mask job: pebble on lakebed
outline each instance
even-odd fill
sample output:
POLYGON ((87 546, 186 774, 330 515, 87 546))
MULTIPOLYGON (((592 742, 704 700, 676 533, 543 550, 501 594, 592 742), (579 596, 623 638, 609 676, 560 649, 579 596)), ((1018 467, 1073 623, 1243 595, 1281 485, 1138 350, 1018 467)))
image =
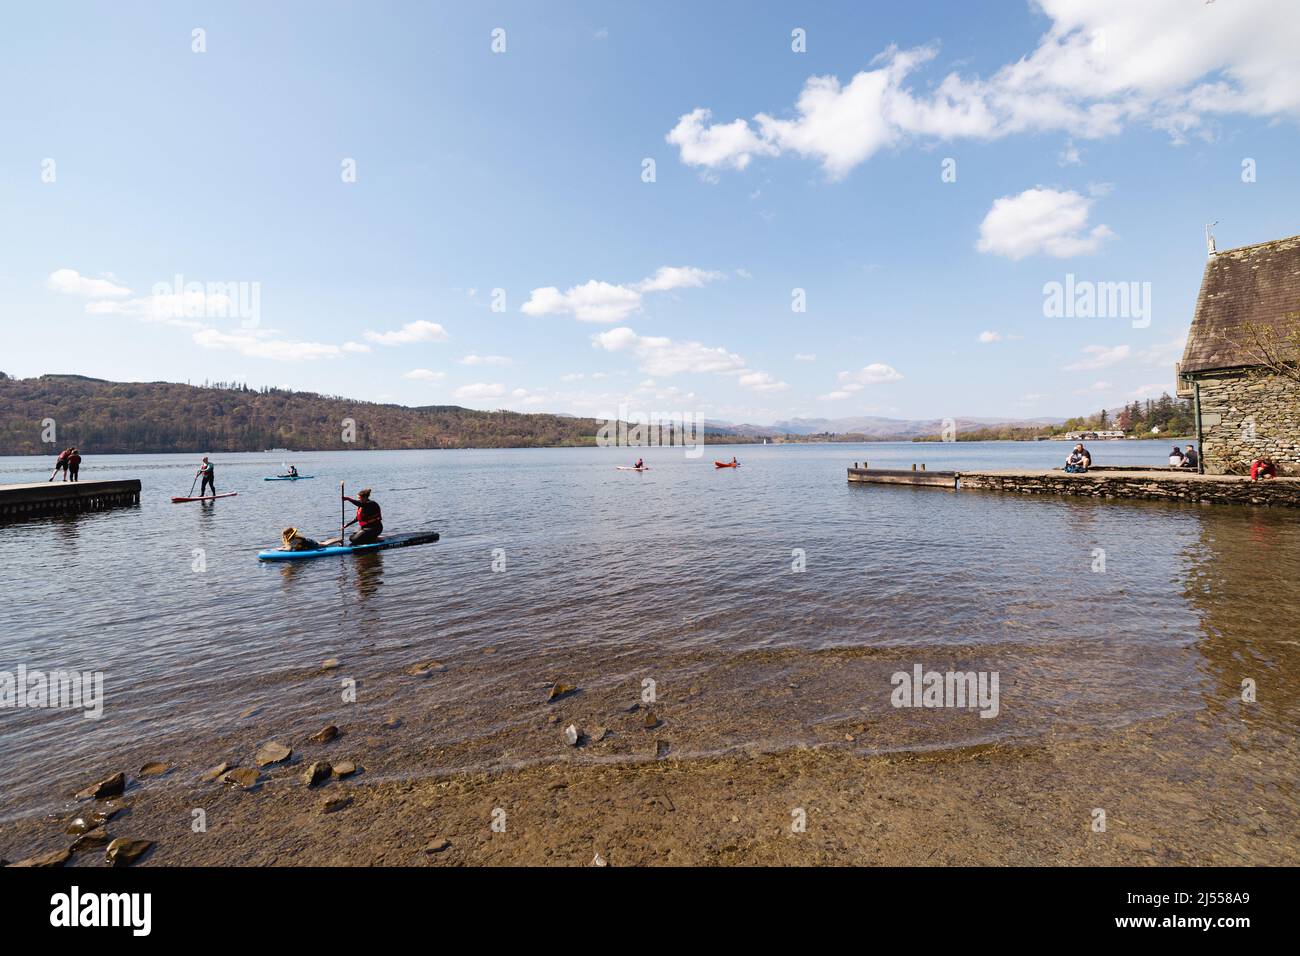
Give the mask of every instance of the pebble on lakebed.
POLYGON ((116 838, 109 843, 105 856, 106 861, 114 866, 127 866, 136 861, 153 846, 152 841, 121 838, 116 838))
POLYGON ((264 745, 257 751, 256 760, 259 767, 264 767, 284 762, 290 759, 293 749, 277 742, 273 741, 264 745))
POLYGON ((219 764, 209 769, 200 775, 200 782, 212 782, 220 777, 233 767, 227 762, 224 761, 219 764))
POLYGON ((335 797, 327 799, 321 806, 321 812, 327 814, 343 810, 352 804, 353 798, 349 796, 343 797, 335 797))
POLYGON ((80 799, 107 799, 121 795, 125 790, 126 778, 124 773, 118 772, 107 778, 85 788, 77 793, 76 797, 80 799))
POLYGON ((555 682, 549 692, 547 699, 548 704, 549 703, 574 693, 579 689, 574 685, 570 685, 559 682, 555 682))
POLYGON ((303 780, 309 788, 316 786, 319 783, 331 777, 333 770, 331 764, 327 761, 318 761, 311 764, 303 776, 303 780))
POLYGON ((250 790, 257 785, 260 775, 258 770, 251 768, 235 768, 227 771, 218 777, 221 782, 238 787, 243 790, 250 790))
POLYGON ((351 776, 356 773, 358 768, 354 762, 350 761, 343 761, 333 766, 333 773, 337 778, 342 779, 351 776))
POLYGON ((341 735, 337 725, 329 724, 308 738, 309 742, 316 743, 327 743, 335 739, 341 735))
POLYGON ((141 777, 149 777, 162 776, 171 770, 170 765, 160 762, 151 762, 145 764, 140 770, 138 775, 141 777))

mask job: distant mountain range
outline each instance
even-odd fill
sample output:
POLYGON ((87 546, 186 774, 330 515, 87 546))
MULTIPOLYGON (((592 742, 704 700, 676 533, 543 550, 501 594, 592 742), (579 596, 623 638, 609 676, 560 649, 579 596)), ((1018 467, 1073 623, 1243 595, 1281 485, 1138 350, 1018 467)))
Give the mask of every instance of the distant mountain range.
MULTIPOLYGON (((831 418, 796 418, 765 426, 708 421, 705 428, 725 434, 750 435, 755 437, 800 436, 823 434, 858 434, 873 438, 911 438, 939 434, 944 429, 945 419, 910 420, 870 416, 831 418)), ((1029 428, 1055 426, 1064 423, 1064 418, 971 418, 956 418, 955 423, 958 432, 997 427, 1029 428)))

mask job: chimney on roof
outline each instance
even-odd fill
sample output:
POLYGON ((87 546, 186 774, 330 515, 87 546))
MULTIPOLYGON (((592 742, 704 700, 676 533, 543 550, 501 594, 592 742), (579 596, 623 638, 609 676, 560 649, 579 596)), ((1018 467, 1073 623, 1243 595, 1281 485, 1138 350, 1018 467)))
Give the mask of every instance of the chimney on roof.
POLYGON ((1212 259, 1216 257, 1217 253, 1215 240, 1211 231, 1212 227, 1218 223, 1216 222, 1205 225, 1205 232, 1207 248, 1207 258, 1212 259))

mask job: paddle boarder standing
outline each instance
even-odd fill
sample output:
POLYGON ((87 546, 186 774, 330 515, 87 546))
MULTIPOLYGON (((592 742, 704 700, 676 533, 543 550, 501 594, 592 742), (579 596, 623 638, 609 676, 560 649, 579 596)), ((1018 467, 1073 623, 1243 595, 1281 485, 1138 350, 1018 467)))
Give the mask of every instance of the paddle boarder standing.
POLYGON ((204 497, 207 489, 211 487, 211 493, 215 497, 216 493, 214 479, 214 467, 207 456, 204 455, 198 474, 202 479, 200 487, 200 497, 204 497))
POLYGON ((360 524, 360 529, 349 537, 350 545, 370 544, 378 539, 383 530, 381 509, 378 503, 371 499, 371 489, 366 488, 359 491, 356 499, 344 495, 344 500, 357 507, 356 517, 345 525, 345 529, 353 524, 360 524))

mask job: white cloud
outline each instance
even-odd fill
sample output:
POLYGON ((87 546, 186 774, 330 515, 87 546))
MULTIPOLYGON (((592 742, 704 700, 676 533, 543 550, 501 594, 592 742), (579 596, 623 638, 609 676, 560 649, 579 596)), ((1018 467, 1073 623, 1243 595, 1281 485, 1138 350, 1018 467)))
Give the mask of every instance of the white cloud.
POLYGON ((454 398, 474 401, 502 397, 508 392, 504 385, 495 383, 474 383, 457 388, 454 393, 454 398))
POLYGON ((1003 335, 996 331, 984 331, 979 334, 978 341, 984 344, 990 344, 1003 341, 1003 335))
POLYGON ((108 279, 83 276, 73 269, 64 268, 52 272, 47 279, 47 287, 58 292, 92 298, 118 298, 130 295, 131 290, 108 279))
POLYGON ((642 310, 643 294, 699 286, 724 277, 722 273, 686 266, 675 267, 665 266, 658 269, 653 276, 629 285, 615 284, 593 279, 582 285, 572 287, 563 292, 554 286, 534 289, 520 311, 529 315, 572 314, 581 321, 608 323, 623 321, 642 310))
POLYGON ((788 386, 786 382, 778 380, 768 372, 750 371, 741 374, 738 379, 738 384, 742 387, 761 392, 775 392, 787 390, 788 386))
POLYGON ((432 382, 440 380, 445 377, 445 373, 440 371, 433 371, 428 369, 418 368, 405 373, 403 377, 409 379, 421 381, 432 382))
POLYGON ((890 383, 902 380, 904 376, 891 366, 883 363, 872 363, 856 371, 851 372, 847 371, 839 373, 838 380, 842 383, 841 387, 855 386, 860 387, 866 385, 890 383))
POLYGON ((635 290, 642 293, 673 290, 678 288, 701 287, 710 281, 724 278, 723 273, 705 270, 694 267, 671 267, 665 266, 658 269, 654 275, 634 285, 635 290))
MULTIPOLYGON (((611 352, 630 352, 637 358, 640 371, 652 376, 665 377, 683 373, 735 375, 741 387, 762 392, 784 391, 789 386, 766 372, 750 369, 742 357, 721 347, 710 347, 694 341, 677 341, 666 337, 640 336, 627 326, 592 335, 593 346, 611 352)), ((654 386, 652 382, 643 383, 643 387, 654 386)))
POLYGON ((371 351, 370 346, 351 341, 344 343, 341 347, 343 351, 351 353, 360 354, 368 353, 371 351))
POLYGON ((483 356, 472 354, 465 356, 459 360, 460 364, 471 366, 490 365, 500 366, 512 364, 512 360, 507 357, 495 355, 487 355, 483 356))
POLYGON ((707 168, 730 167, 740 170, 746 168, 754 155, 776 155, 779 151, 774 145, 763 141, 742 118, 723 124, 710 124, 711 110, 698 108, 682 117, 666 137, 668 143, 678 146, 682 161, 688 164, 707 168))
POLYGON ((419 320, 403 325, 399 330, 380 333, 368 330, 363 334, 367 341, 380 345, 389 346, 427 342, 443 342, 448 340, 449 336, 445 329, 439 324, 424 320, 419 320))
POLYGON ((642 296, 637 290, 593 279, 582 285, 573 287, 562 293, 555 287, 533 289, 529 299, 520 310, 529 315, 572 313, 579 321, 600 322, 618 322, 641 310, 642 296))
POLYGON ((1109 367, 1119 363, 1129 358, 1131 350, 1129 345, 1122 345, 1111 347, 1095 345, 1083 347, 1083 351, 1087 357, 1064 367, 1065 371, 1083 371, 1094 370, 1109 367))
MULTIPOLYGON (((845 83, 832 76, 809 76, 787 119, 758 113, 752 123, 742 119, 712 124, 710 110, 699 107, 682 116, 666 139, 679 148, 681 162, 709 169, 745 169, 754 157, 792 152, 819 161, 830 178, 838 178, 880 150, 911 140, 991 139, 1021 133, 1066 131, 1074 140, 1112 136, 1135 122, 1168 132, 1177 142, 1202 129, 1215 114, 1236 113, 1262 117, 1300 117, 1300 23, 1291 0, 1236 0, 1214 3, 1173 0, 1038 0, 1034 5, 1052 21, 1033 52, 1001 67, 987 78, 950 72, 935 83, 914 80, 913 75, 938 54, 934 44, 906 50, 889 47, 845 83)), ((1062 156, 1067 163, 1078 158, 1072 144, 1062 156)))
POLYGON ((1035 253, 1064 258, 1096 252, 1104 241, 1114 235, 1106 225, 1100 225, 1087 229, 1092 200, 1072 191, 1033 188, 1014 196, 1005 196, 995 200, 980 226, 980 237, 976 244, 977 250, 1019 260, 1035 253))
POLYGON ((794 361, 801 362, 812 362, 816 361, 816 355, 812 353, 796 353, 793 357, 794 361))
POLYGON ((234 332, 224 332, 210 327, 193 332, 193 341, 202 347, 215 350, 236 352, 246 357, 291 362, 297 362, 336 358, 342 356, 342 350, 338 345, 277 339, 269 330, 241 330, 234 332))

